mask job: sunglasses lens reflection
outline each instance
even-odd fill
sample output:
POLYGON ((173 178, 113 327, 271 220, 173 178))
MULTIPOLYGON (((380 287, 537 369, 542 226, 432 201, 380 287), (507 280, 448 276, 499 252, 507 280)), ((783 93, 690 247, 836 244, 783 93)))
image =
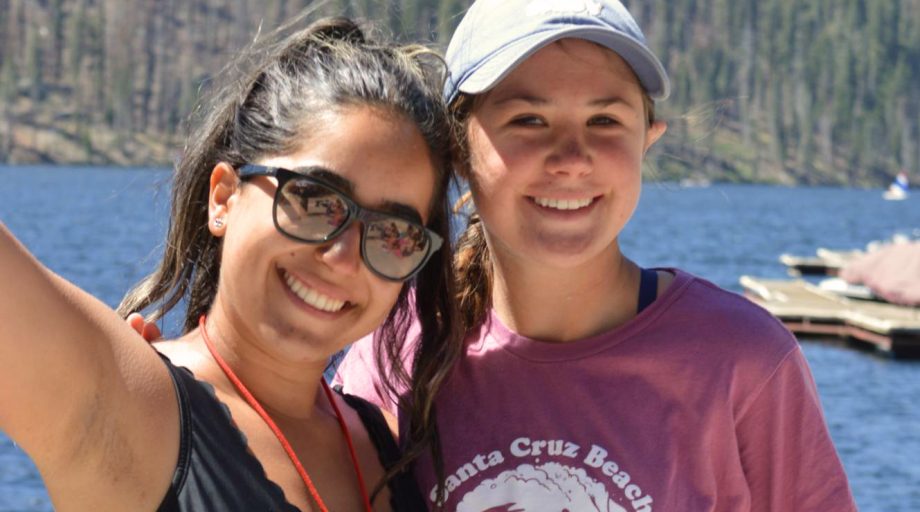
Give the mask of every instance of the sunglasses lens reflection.
POLYGON ((429 241, 425 230, 420 226, 398 218, 390 217, 384 217, 379 220, 368 223, 365 233, 364 244, 365 255, 369 264, 380 273, 388 277, 396 279, 409 275, 418 268, 428 254, 429 241))
MULTIPOLYGON (((284 184, 277 197, 275 208, 276 223, 283 232, 295 238, 308 242, 324 242, 347 222, 349 215, 349 204, 339 192, 311 180, 301 179, 291 179, 284 184)), ((365 221, 362 251, 366 264, 378 273, 390 279, 399 280, 411 275, 425 260, 429 251, 430 240, 425 229, 421 226, 398 217, 372 212, 365 221)))
POLYGON ((317 242, 322 242, 345 222, 348 214, 348 207, 340 194, 322 185, 304 180, 291 180, 285 184, 279 195, 278 202, 276 206, 276 215, 279 226, 282 230, 292 236, 306 241, 317 242))

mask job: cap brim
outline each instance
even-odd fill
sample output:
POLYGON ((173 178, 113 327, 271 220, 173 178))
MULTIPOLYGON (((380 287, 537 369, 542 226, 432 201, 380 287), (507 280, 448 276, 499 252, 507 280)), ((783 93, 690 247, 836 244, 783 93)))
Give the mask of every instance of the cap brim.
POLYGON ((630 65, 643 87, 652 99, 663 100, 670 94, 670 84, 663 66, 657 58, 645 47, 630 37, 603 28, 587 27, 572 27, 574 28, 535 34, 514 42, 486 61, 458 84, 457 91, 469 94, 480 94, 489 90, 514 70, 518 65, 545 46, 555 41, 566 38, 575 38, 587 40, 608 48, 618 54, 630 65))

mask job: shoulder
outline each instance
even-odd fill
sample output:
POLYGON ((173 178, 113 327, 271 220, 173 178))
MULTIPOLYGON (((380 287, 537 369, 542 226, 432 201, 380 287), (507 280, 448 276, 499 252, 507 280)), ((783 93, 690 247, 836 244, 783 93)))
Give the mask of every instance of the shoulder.
MULTIPOLYGON (((236 392, 225 378, 223 373, 216 364, 204 344, 189 337, 185 337, 174 340, 155 342, 152 347, 167 361, 167 365, 185 371, 195 381, 209 385, 213 388, 212 393, 235 396, 236 392)), ((183 371, 179 371, 178 375, 184 375, 183 371)))
POLYGON ((706 391, 721 397, 718 401, 732 408, 736 417, 741 417, 757 403, 769 410, 769 404, 781 401, 777 396, 797 390, 802 393, 813 388, 810 371, 796 339, 782 323, 768 312, 740 295, 721 288, 706 280, 678 270, 670 289, 660 299, 662 303, 657 315, 647 328, 649 345, 657 365, 668 365, 693 375, 690 379, 707 384, 706 391))
POLYGON ((675 281, 660 299, 663 303, 650 329, 668 348, 683 357, 688 357, 705 372, 724 372, 726 377, 750 390, 768 380, 787 359, 800 351, 797 340, 783 324, 768 312, 739 294, 721 288, 709 281, 675 269, 675 281))
MULTIPOLYGON (((402 453, 399 448, 394 434, 397 428, 396 419, 385 411, 380 409, 372 403, 360 397, 344 393, 339 385, 335 390, 342 400, 357 413, 378 455, 378 459, 386 472, 392 469, 402 460, 402 453)), ((425 502, 414 478, 414 474, 410 471, 401 471, 391 477, 386 483, 390 496, 389 500, 393 510, 426 510, 425 502)))
POLYGON ((707 280, 676 269, 676 278, 671 286, 675 288, 672 300, 664 317, 692 335, 704 336, 713 342, 736 346, 748 352, 755 352, 765 355, 772 353, 780 359, 798 346, 795 337, 778 319, 740 294, 722 288, 707 280))
MULTIPOLYGON (((370 401, 356 395, 344 392, 342 385, 338 385, 333 388, 345 404, 356 412, 362 423, 379 452, 383 455, 386 450, 390 450, 390 443, 393 442, 392 449, 396 451, 395 434, 398 430, 397 420, 394 416, 370 401)), ((391 461, 395 464, 395 458, 391 461)))
POLYGON ((199 347, 194 343, 188 339, 180 338, 180 339, 165 341, 159 341, 152 344, 153 348, 162 356, 165 356, 173 365, 187 368, 192 371, 210 361, 210 357, 202 353, 199 347))
MULTIPOLYGON (((377 360, 377 354, 376 345, 373 333, 353 343, 337 368, 332 382, 332 386, 340 386, 344 393, 357 396, 367 401, 391 414, 396 415, 398 407, 395 398, 388 392, 385 382, 392 381, 388 376, 382 375, 377 360)), ((407 370, 411 370, 411 355, 415 353, 415 349, 417 342, 417 330, 414 325, 409 333, 408 338, 404 346, 404 363, 407 370)), ((408 390, 398 389, 400 394, 408 390)))

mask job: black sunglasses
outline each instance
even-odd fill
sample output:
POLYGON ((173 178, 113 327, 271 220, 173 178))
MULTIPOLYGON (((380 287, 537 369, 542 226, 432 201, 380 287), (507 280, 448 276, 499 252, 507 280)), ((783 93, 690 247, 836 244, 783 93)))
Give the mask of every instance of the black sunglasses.
POLYGON ((441 246, 444 240, 436 233, 416 221, 392 214, 363 208, 342 191, 310 174, 324 169, 320 167, 305 167, 296 171, 275 167, 247 164, 238 169, 239 177, 244 180, 256 176, 274 176, 278 182, 273 204, 273 219, 277 230, 288 238, 307 243, 316 244, 328 242, 342 233, 357 219, 362 222, 361 251, 362 259, 370 270, 381 278, 392 281, 404 281, 415 275, 441 246))

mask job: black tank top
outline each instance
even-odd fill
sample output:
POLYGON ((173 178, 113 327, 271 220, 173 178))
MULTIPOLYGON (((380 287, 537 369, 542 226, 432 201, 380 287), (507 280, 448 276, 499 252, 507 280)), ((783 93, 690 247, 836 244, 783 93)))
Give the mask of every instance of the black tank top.
POLYGON ((638 298, 637 314, 641 312, 653 303, 657 296, 658 278, 657 272, 653 269, 642 268, 640 274, 640 284, 638 298))
MULTIPOLYGON (((174 366, 167 358, 163 357, 173 381, 178 400, 180 416, 180 442, 179 457, 171 485, 157 512, 237 512, 301 512, 287 501, 281 488, 267 478, 262 465, 249 450, 245 436, 235 425, 227 407, 218 400, 211 385, 196 379, 187 369, 174 366)), ((342 394, 346 403, 358 413, 378 453, 382 465, 389 469, 400 457, 399 449, 381 413, 375 406, 355 396, 342 394)), ((411 474, 404 472, 389 482, 392 510, 412 512, 426 510, 426 506, 411 474)))

